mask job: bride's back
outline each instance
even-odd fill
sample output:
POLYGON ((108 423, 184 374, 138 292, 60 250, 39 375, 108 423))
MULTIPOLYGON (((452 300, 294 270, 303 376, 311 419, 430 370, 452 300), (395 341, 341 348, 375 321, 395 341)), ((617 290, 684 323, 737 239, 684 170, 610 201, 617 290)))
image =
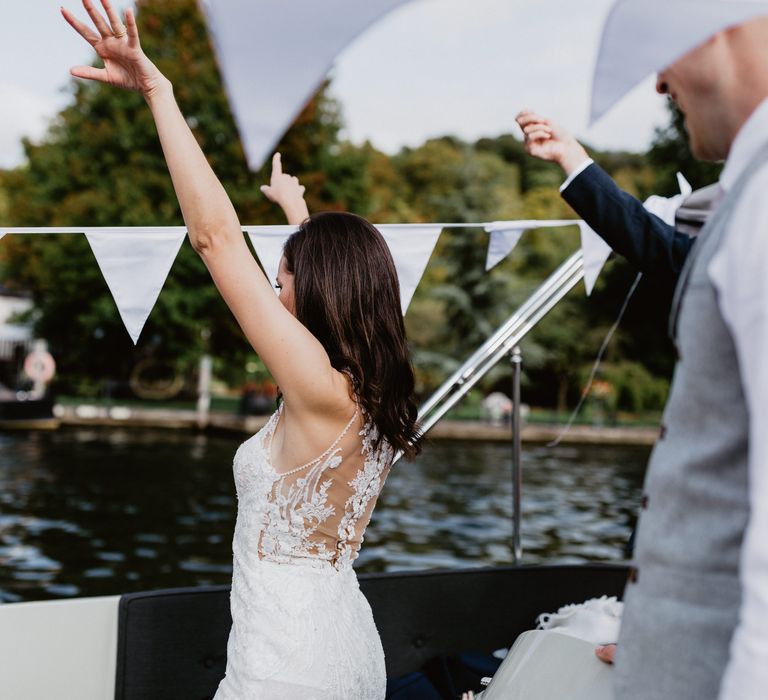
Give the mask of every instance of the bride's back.
POLYGON ((283 414, 282 405, 261 431, 241 446, 235 458, 234 470, 240 504, 235 535, 235 554, 246 561, 254 556, 261 560, 325 568, 331 566, 339 570, 349 568, 358 554, 366 527, 392 462, 393 450, 385 440, 379 440, 378 431, 358 405, 346 425, 324 452, 308 462, 286 469, 276 469, 273 463, 272 441, 283 414))

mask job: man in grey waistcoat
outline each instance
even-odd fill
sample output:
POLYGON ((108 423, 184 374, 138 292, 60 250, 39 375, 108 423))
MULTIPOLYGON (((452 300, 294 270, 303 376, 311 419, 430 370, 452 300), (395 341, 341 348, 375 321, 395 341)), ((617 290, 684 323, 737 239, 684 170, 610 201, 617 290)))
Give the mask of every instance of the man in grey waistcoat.
POLYGON ((684 113, 693 154, 702 159, 726 161, 719 183, 720 191, 712 216, 688 252, 678 278, 670 318, 670 331, 678 352, 678 362, 660 434, 648 468, 635 553, 636 559, 625 594, 625 613, 615 659, 618 700, 756 700, 768 697, 768 3, 740 0, 618 0, 606 25, 592 103, 602 113, 643 75, 642 68, 659 69, 656 89, 674 100, 684 113), (643 61, 664 61, 659 65, 643 65, 643 61))
MULTIPOLYGON (((694 155, 706 160, 726 160, 713 214, 696 241, 654 218, 596 167, 569 134, 531 112, 517 116, 531 154, 560 163, 568 177, 560 191, 579 214, 619 252, 659 283, 677 281, 669 327, 680 356, 661 432, 648 469, 634 565, 625 595, 626 604, 616 659, 617 700, 753 700, 768 698, 768 17, 768 4, 743 0, 619 0, 607 21, 596 76, 593 114, 604 112, 643 75, 659 69, 656 89, 676 101, 684 113, 694 155)), ((599 654, 606 659, 614 650, 604 649, 599 654)))

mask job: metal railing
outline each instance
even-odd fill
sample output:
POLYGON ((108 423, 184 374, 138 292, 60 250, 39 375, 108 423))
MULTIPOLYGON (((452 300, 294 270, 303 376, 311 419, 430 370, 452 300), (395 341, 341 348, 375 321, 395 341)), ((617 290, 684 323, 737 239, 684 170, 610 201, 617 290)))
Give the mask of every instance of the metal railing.
MULTIPOLYGON (((444 382, 420 408, 418 416, 424 435, 468 393, 470 389, 525 337, 528 333, 583 277, 583 255, 579 250, 570 257, 546 279, 520 307, 444 382)), ((403 456, 398 453, 396 460, 403 456)))
MULTIPOLYGON (((521 359, 518 346, 521 341, 536 325, 584 277, 583 254, 579 251, 572 255, 543 282, 531 295, 432 395, 420 408, 419 413, 422 435, 426 433, 460 401, 499 361, 509 354, 513 367, 513 475, 513 537, 512 546, 514 562, 518 563, 522 555, 520 532, 520 504, 522 485, 522 476, 520 458, 520 401, 519 388, 521 359)), ((403 453, 397 453, 395 461, 399 460, 403 453)))

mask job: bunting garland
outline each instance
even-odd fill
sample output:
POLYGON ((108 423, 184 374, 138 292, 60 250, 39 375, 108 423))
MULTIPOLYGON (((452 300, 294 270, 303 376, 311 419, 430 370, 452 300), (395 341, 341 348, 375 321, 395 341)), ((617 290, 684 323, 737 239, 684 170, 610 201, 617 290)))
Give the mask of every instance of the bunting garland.
MULTIPOLYGON (((7 234, 84 234, 87 239, 129 335, 135 344, 157 299, 186 235, 186 227, 33 227, 0 229, 0 239, 7 234)), ((609 246, 581 220, 520 220, 480 223, 381 224, 376 226, 389 246, 400 281, 402 310, 405 314, 443 229, 481 227, 490 233, 486 265, 488 271, 509 254, 526 231, 538 228, 551 228, 578 225, 581 233, 581 245, 584 263, 584 281, 589 295, 601 270, 611 251, 609 246)), ((270 281, 275 280, 285 240, 297 230, 297 226, 243 226, 270 281)))
POLYGON ((584 279, 587 296, 590 296, 599 275, 611 252, 611 248, 584 221, 564 220, 539 221, 535 220, 523 220, 519 221, 494 222, 485 225, 485 230, 491 234, 486 261, 486 272, 509 254, 517 244, 525 231, 537 228, 551 228, 569 226, 575 224, 579 226, 584 270, 584 279))
MULTIPOLYGON (((375 225, 387 243, 394 261, 400 285, 402 312, 405 314, 444 225, 420 224, 407 225, 397 224, 375 225), (419 235, 414 235, 417 230, 419 235)), ((294 226, 248 226, 244 228, 270 281, 276 278, 283 247, 289 236, 298 229, 294 226)))
POLYGON ((491 234, 486 260, 485 270, 488 271, 508 256, 515 247, 524 233, 529 230, 539 228, 549 228, 569 226, 578 223, 573 220, 520 220, 516 221, 496 221, 484 225, 485 231, 491 234))

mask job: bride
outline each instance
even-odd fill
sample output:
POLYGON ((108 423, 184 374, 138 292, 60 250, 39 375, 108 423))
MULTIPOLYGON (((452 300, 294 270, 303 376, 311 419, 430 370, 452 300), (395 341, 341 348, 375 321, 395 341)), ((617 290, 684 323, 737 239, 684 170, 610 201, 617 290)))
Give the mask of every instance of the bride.
MULTIPOLYGON (((270 700, 381 700, 385 694, 384 655, 369 605, 359 589, 352 564, 358 554, 367 524, 397 449, 411 457, 417 450, 416 410, 412 398, 414 379, 407 349, 396 271, 387 246, 378 231, 365 220, 351 214, 329 213, 308 217, 286 243, 277 278, 278 297, 248 250, 237 215, 176 105, 171 84, 143 53, 133 12, 125 12, 125 25, 107 0, 101 0, 106 18, 87 0, 82 2, 96 30, 62 9, 65 20, 92 46, 104 62, 104 68, 77 66, 72 75, 142 92, 152 113, 191 241, 246 336, 280 386, 283 402, 264 428, 239 448, 233 463, 239 506, 233 542, 232 627, 228 643, 226 675, 219 685, 215 700, 266 698, 270 700)), ((267 195, 282 204, 295 223, 306 217, 298 181, 280 173, 278 159, 267 195)))

